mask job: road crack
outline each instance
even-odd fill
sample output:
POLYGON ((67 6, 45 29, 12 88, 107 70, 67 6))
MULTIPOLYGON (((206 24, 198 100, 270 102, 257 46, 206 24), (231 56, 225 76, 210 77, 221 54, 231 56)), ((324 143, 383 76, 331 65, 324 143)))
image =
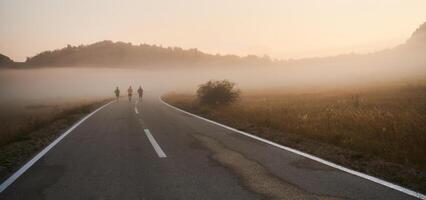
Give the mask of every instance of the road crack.
POLYGON ((299 188, 280 179, 272 174, 257 162, 250 160, 240 153, 232 150, 226 147, 216 140, 206 136, 197 134, 192 135, 212 152, 211 158, 223 165, 231 169, 242 179, 243 183, 249 190, 267 197, 271 199, 301 200, 306 200, 304 199, 312 200, 316 199, 321 200, 336 200, 341 198, 312 194, 302 190, 299 188))

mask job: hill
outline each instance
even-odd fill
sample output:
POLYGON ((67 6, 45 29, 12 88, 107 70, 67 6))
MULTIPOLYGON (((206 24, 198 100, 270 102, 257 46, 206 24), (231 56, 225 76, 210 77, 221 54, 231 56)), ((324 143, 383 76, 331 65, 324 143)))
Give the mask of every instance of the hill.
POLYGON ((272 62, 267 57, 263 58, 255 56, 240 57, 233 55, 213 55, 204 53, 196 49, 191 49, 185 50, 178 47, 170 47, 164 48, 160 46, 143 44, 139 45, 133 45, 130 43, 106 41, 103 41, 88 45, 73 46, 69 45, 64 48, 52 51, 45 51, 27 59, 26 64, 33 66, 70 66, 74 65, 93 66, 141 66, 166 65, 170 64, 177 65, 187 65, 200 63, 207 64, 267 64, 272 62))
POLYGON ((426 22, 425 22, 413 33, 411 37, 407 40, 406 45, 412 48, 421 48, 426 49, 426 22))
POLYGON ((406 42, 393 48, 388 49, 366 54, 359 54, 353 53, 327 57, 323 57, 299 59, 295 60, 291 59, 282 62, 282 64, 287 65, 313 65, 328 64, 345 65, 342 63, 349 63, 356 62, 356 65, 360 66, 369 67, 373 67, 379 65, 386 64, 400 68, 400 67, 411 66, 422 67, 426 69, 426 47, 426 22, 421 25, 417 29, 406 42))
POLYGON ((14 65, 14 61, 8 57, 2 54, 0 54, 0 67, 7 66, 9 66, 14 65))

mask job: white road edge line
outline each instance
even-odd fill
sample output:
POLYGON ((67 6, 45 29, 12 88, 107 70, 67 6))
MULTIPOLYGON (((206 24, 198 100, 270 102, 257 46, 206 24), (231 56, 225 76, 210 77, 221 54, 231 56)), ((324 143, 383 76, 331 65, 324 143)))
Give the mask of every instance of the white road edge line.
POLYGON ((64 138, 77 127, 82 123, 89 118, 94 114, 107 106, 116 101, 112 101, 102 106, 86 116, 76 123, 70 128, 51 143, 41 151, 23 166, 0 185, 0 193, 2 193, 9 186, 15 181, 23 174, 34 164, 41 158, 50 150, 64 138))
POLYGON ((139 112, 136 106, 134 109, 136 114, 139 114, 139 112))
POLYGON ((152 135, 149 130, 150 129, 144 129, 144 131, 149 140, 153 147, 156 152, 160 158, 164 158, 168 157, 166 155, 161 148, 152 135))
POLYGON ((302 156, 321 163, 337 169, 359 177, 366 179, 379 184, 393 189, 409 195, 423 200, 426 200, 426 195, 406 188, 386 181, 354 170, 347 168, 331 162, 304 152, 285 146, 276 143, 259 137, 246 132, 242 131, 236 129, 222 124, 206 118, 188 112, 169 104, 163 100, 161 96, 159 96, 159 100, 164 104, 174 109, 189 115, 203 120, 222 127, 235 132, 257 140, 268 144, 276 147, 302 156))

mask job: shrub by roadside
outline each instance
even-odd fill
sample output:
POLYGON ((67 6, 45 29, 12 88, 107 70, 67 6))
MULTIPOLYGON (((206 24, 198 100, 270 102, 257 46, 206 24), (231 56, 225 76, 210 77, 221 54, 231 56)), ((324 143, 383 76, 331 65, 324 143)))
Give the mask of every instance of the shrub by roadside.
POLYGON ((227 80, 222 80, 220 81, 208 81, 207 83, 200 85, 197 91, 197 98, 199 103, 205 105, 228 105, 235 102, 239 97, 240 95, 240 90, 239 90, 235 88, 236 84, 227 80))

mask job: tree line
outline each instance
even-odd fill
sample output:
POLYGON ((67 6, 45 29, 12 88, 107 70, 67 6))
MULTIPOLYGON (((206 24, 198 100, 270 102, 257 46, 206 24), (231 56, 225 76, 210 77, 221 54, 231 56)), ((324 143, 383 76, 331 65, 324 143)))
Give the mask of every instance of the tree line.
POLYGON ((179 47, 163 47, 155 45, 142 44, 138 45, 134 45, 130 43, 118 42, 113 42, 107 40, 88 45, 82 45, 76 46, 68 45, 64 48, 51 51, 45 51, 32 57, 28 57, 25 63, 34 66, 53 66, 76 65, 102 66, 115 65, 139 65, 144 64, 148 65, 163 64, 177 64, 175 63, 188 64, 208 63, 215 64, 267 64, 272 62, 269 57, 260 57, 252 55, 241 57, 233 55, 222 55, 218 54, 214 55, 201 52, 197 49, 183 49, 179 47))

